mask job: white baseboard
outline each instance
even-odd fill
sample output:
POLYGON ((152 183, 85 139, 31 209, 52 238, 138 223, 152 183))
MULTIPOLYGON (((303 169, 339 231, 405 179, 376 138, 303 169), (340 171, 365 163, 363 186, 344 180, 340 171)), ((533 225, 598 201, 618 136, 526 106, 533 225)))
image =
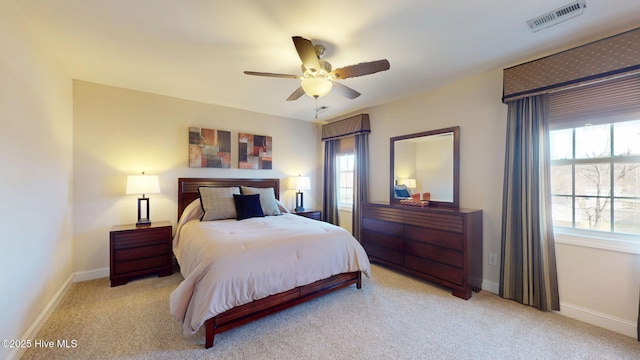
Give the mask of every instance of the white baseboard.
MULTIPOLYGON (((85 281, 108 277, 109 277, 109 267, 96 269, 93 270, 77 272, 70 275, 34 321, 30 327, 26 330, 21 339, 24 340, 34 339, 51 314, 57 307, 59 303, 69 288, 72 283, 85 281)), ((8 354, 7 360, 18 360, 24 353, 27 349, 15 349, 8 354)))
MULTIPOLYGON (((560 302, 560 307, 561 311, 557 313, 570 318, 603 328, 634 338, 637 338, 637 325, 635 322, 627 320, 582 307, 564 302, 560 302)), ((482 290, 494 293, 499 295, 499 284, 484 280, 482 283, 482 290)))
POLYGON ((82 271, 73 273, 73 282, 80 282, 98 279, 108 277, 110 276, 110 270, 108 266, 104 268, 97 269, 86 271, 82 271))
MULTIPOLYGON (((70 275, 65 281, 45 307, 40 313, 29 328, 25 332, 20 340, 25 340, 34 339, 46 321, 57 307, 61 299, 63 298, 73 281, 73 275, 70 275)), ((20 359, 26 350, 26 348, 14 348, 8 355, 7 360, 20 359)))
POLYGON ((481 285, 483 291, 487 291, 495 294, 499 294, 499 284, 494 282, 486 281, 488 280, 483 280, 481 285))
POLYGON ((560 302, 560 310, 559 314, 587 323, 613 331, 633 338, 637 338, 637 326, 634 322, 602 313, 575 305, 563 302, 560 302))

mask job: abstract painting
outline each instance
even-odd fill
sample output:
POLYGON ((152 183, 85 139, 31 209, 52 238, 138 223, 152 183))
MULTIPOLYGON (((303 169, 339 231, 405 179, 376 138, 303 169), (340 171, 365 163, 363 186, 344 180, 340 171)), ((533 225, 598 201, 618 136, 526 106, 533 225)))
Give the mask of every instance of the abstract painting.
POLYGON ((196 168, 231 168, 231 135, 230 131, 226 131, 210 129, 189 127, 189 167, 196 168))
POLYGON ((239 163, 238 167, 241 169, 272 169, 272 136, 255 135, 243 133, 239 133, 238 137, 239 141, 239 163))

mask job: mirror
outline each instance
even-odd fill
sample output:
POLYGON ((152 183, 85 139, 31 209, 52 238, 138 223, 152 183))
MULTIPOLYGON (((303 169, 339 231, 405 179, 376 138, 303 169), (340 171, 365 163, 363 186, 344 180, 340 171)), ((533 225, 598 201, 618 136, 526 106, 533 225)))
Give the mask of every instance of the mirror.
POLYGON ((409 195, 401 189, 408 189, 411 194, 417 194, 430 193, 430 199, 429 206, 450 207, 459 208, 459 126, 435 130, 390 138, 390 204, 398 204, 403 197, 409 195))

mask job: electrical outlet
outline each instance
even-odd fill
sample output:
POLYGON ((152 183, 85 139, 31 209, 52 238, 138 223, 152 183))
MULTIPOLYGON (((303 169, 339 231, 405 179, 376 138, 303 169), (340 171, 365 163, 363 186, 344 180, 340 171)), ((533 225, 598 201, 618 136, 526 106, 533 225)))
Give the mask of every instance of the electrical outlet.
POLYGON ((495 253, 489 253, 489 261, 488 259, 489 265, 497 265, 497 254, 495 253))

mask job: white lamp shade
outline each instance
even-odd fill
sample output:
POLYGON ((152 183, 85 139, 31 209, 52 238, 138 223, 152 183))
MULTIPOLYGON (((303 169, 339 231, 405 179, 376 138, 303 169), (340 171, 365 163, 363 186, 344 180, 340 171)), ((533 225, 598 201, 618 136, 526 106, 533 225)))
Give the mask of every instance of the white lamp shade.
POLYGON ((159 180, 157 175, 129 175, 127 178, 126 193, 127 195, 132 194, 149 194, 160 193, 159 180))
POLYGON ((401 185, 404 185, 411 189, 415 189, 417 185, 416 184, 416 180, 414 179, 403 179, 399 181, 401 185))
POLYGON ((305 176, 299 176, 295 178, 296 180, 296 189, 300 191, 305 190, 309 190, 311 189, 310 184, 310 178, 305 176))
POLYGON ((306 94, 311 97, 318 98, 323 96, 329 93, 332 87, 331 81, 321 78, 314 78, 305 78, 301 81, 301 85, 306 94))

